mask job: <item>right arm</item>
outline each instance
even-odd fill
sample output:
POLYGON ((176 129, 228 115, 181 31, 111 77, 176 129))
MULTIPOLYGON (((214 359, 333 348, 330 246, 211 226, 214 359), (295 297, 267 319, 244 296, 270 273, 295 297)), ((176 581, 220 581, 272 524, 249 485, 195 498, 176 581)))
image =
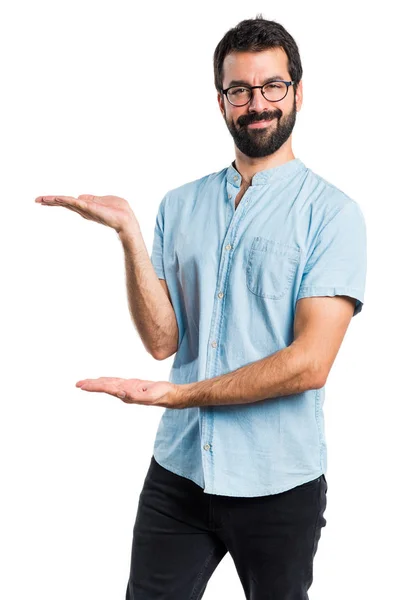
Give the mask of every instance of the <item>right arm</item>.
POLYGON ((176 317, 165 280, 158 278, 151 261, 139 227, 138 225, 118 232, 122 244, 125 256, 125 263, 127 294, 130 312, 133 321, 147 351, 158 360, 163 360, 176 352, 178 347, 178 327, 176 317))
POLYGON ((179 338, 178 325, 166 282, 158 277, 148 254, 140 229, 138 222, 128 202, 121 197, 109 195, 105 196, 98 196, 83 194, 76 198, 71 196, 38 196, 34 202, 49 206, 62 206, 79 214, 86 219, 91 220, 112 228, 117 232, 122 243, 125 254, 126 278, 129 306, 131 315, 134 323, 147 351, 158 360, 166 359, 177 351, 179 338))

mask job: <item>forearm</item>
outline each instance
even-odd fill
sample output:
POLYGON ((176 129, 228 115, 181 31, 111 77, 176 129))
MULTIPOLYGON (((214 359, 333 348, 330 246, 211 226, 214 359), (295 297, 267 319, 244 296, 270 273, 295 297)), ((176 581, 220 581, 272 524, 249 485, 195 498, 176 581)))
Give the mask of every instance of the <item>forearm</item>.
POLYGON ((256 402, 264 399, 300 393, 309 389, 315 389, 323 385, 316 366, 304 347, 295 342, 289 346, 267 357, 249 364, 229 373, 199 382, 177 385, 177 393, 187 407, 196 406, 240 404, 256 402))
POLYGON ((175 312, 171 303, 160 282, 152 264, 139 227, 119 233, 125 256, 126 283, 129 308, 132 319, 147 351, 156 358, 161 359, 176 351, 178 340, 178 327, 175 312))

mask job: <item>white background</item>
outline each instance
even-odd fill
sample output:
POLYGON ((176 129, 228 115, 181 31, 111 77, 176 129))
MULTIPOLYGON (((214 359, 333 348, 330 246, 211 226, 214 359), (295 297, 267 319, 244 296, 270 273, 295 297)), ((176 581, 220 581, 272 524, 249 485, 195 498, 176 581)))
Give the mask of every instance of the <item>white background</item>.
MULTIPOLYGON (((368 224, 368 271, 364 309, 352 321, 327 382, 325 416, 328 451, 328 504, 325 514, 327 520, 314 562, 314 581, 309 593, 311 600, 393 599, 398 592, 398 481, 399 437, 398 340, 399 256, 398 233, 398 34, 391 2, 268 2, 156 3, 35 0, 3 5, 0 16, 1 81, 1 342, 2 358, 0 436, 1 467, 0 596, 5 599, 115 600, 124 598, 129 571, 132 533, 138 499, 150 461, 156 430, 164 408, 126 404, 111 395, 85 392, 74 386, 79 379, 109 376, 167 381, 173 358, 158 363, 146 351, 129 317, 122 246, 115 231, 61 207, 43 207, 33 201, 39 195, 115 194, 127 198, 137 217, 150 252, 157 207, 167 190, 227 166, 234 159, 233 142, 218 109, 211 62, 216 44, 230 27, 259 13, 282 24, 298 42, 303 66, 304 102, 293 133, 293 151, 305 164, 359 202, 368 224), (192 93, 196 84, 205 90, 200 104, 192 93)), ((204 599, 245 598, 231 556, 227 554, 208 583, 204 599)))

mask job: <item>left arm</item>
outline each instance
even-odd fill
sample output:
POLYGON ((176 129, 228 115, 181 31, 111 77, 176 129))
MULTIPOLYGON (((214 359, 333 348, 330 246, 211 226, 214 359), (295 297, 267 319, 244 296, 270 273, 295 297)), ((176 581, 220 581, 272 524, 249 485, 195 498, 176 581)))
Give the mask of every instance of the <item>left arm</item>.
POLYGON ((294 324, 294 341, 287 347, 267 357, 249 364, 229 373, 199 382, 176 385, 175 400, 171 403, 171 409, 175 405, 179 408, 186 407, 251 403, 269 398, 300 393, 309 389, 323 388, 354 312, 355 299, 345 296, 302 297, 296 304, 294 324))

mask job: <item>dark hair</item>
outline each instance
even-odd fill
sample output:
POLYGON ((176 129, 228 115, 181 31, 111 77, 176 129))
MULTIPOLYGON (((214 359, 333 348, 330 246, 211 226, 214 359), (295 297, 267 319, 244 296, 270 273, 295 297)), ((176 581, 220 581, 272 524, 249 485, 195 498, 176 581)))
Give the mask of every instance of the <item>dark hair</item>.
POLYGON ((291 79, 296 82, 293 87, 296 94, 297 84, 301 80, 303 72, 298 47, 295 41, 282 25, 274 21, 264 19, 262 14, 257 14, 255 18, 241 21, 227 32, 215 48, 213 61, 214 65, 214 81, 217 92, 223 88, 223 63, 226 56, 230 53, 236 51, 250 51, 257 52, 272 48, 282 48, 286 53, 288 60, 288 69, 291 79))

